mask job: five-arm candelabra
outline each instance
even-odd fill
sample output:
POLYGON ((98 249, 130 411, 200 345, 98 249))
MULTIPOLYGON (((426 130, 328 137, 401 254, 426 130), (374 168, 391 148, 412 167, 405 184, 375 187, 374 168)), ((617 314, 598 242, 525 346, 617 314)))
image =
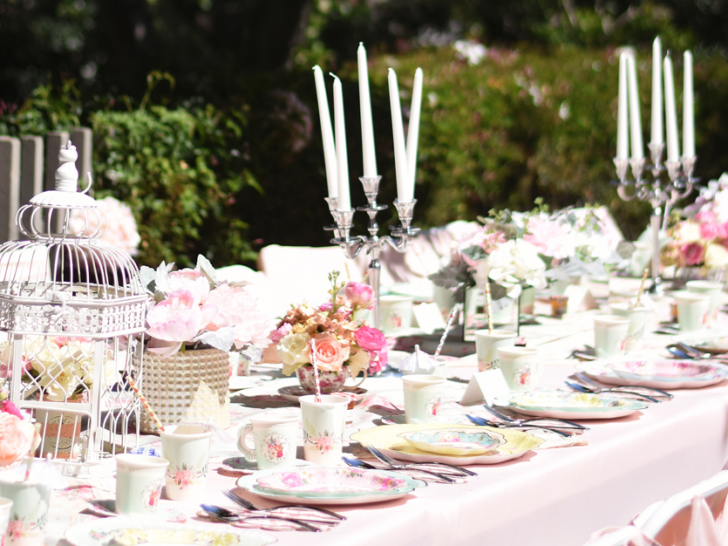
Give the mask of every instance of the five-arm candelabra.
POLYGON ((664 291, 660 274, 660 256, 659 231, 666 229, 670 207, 679 200, 686 197, 692 192, 693 185, 700 180, 692 177, 697 157, 683 157, 681 161, 666 161, 663 166, 661 160, 665 145, 649 143, 649 148, 652 162, 652 166, 647 166, 645 158, 633 159, 614 159, 618 180, 618 194, 623 201, 630 201, 635 198, 650 203, 653 208, 651 219, 652 237, 652 274, 653 284, 649 291, 662 295, 664 291), (650 180, 643 176, 646 166, 652 176, 650 180), (666 170, 669 181, 664 183, 661 176, 666 170), (634 181, 627 180, 630 167, 634 181))
POLYGON ((335 236, 330 242, 337 244, 342 248, 349 259, 354 259, 364 248, 371 258, 368 268, 368 282, 374 291, 375 304, 372 310, 374 327, 380 328, 379 302, 380 298, 380 279, 381 265, 378 258, 387 243, 400 254, 406 251, 410 238, 417 236, 422 230, 411 225, 416 199, 406 202, 394 201, 401 225, 397 226, 390 226, 391 235, 379 237, 378 233, 379 227, 376 221, 376 215, 389 207, 377 203, 377 198, 381 176, 374 177, 360 177, 367 200, 369 205, 350 210, 338 210, 337 198, 326 198, 331 214, 337 224, 323 229, 334 231, 335 236), (350 232, 352 227, 355 210, 366 212, 369 216, 368 237, 361 235, 351 237, 350 232))

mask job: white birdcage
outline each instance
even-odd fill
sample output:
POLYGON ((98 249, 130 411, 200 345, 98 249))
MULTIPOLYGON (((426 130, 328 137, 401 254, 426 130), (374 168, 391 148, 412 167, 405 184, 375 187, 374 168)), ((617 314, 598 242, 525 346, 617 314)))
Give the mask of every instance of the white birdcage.
POLYGON ((131 372, 134 353, 142 347, 135 335, 144 331, 147 298, 136 264, 127 253, 96 241, 102 233, 103 216, 94 199, 86 194, 91 185, 91 175, 85 192, 77 192, 76 151, 70 141, 58 153, 61 164, 56 173, 56 190, 40 193, 18 211, 16 223, 28 240, 7 242, 0 247, 0 331, 7 332, 7 340, 0 355, 5 370, 10 372, 10 398, 18 407, 32 412, 40 426, 41 444, 35 456, 55 458, 71 464, 96 462, 105 455, 138 445, 140 404, 123 379, 131 372), (69 223, 73 214, 84 219, 81 230, 70 230, 69 223))

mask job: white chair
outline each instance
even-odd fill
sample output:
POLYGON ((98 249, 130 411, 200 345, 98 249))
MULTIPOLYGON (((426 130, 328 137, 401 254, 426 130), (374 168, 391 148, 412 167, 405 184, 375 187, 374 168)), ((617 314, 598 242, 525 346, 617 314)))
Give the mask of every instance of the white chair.
POLYGON ((704 498, 714 520, 722 515, 728 493, 728 469, 696 485, 670 497, 661 503, 649 513, 638 516, 635 520, 635 525, 640 528, 645 535, 664 545, 680 545, 685 544, 693 513, 693 500, 695 496, 704 498))

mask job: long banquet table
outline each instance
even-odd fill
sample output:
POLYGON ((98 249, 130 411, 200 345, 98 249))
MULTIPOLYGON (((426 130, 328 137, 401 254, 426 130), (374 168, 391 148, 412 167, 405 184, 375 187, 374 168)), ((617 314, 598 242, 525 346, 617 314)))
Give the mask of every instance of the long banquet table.
MULTIPOLYGON (((654 405, 632 416, 614 420, 585 422, 592 429, 584 435, 587 445, 537 450, 532 455, 497 465, 470 467, 480 474, 463 485, 433 484, 399 500, 358 507, 335 507, 349 519, 327 533, 272 532, 281 546, 322 544, 423 546, 448 544, 531 545, 579 546, 585 543, 593 531, 610 525, 623 525, 649 505, 717 473, 728 460, 728 391, 725 383, 703 389, 674 391, 674 401, 654 405)), ((563 387, 563 380, 574 371, 575 360, 567 360, 571 350, 592 342, 591 319, 583 314, 560 323, 547 319, 541 320, 550 327, 524 327, 526 338, 548 331, 551 335, 539 338, 546 365, 541 387, 563 387)), ((234 487, 235 478, 217 474, 215 468, 223 458, 236 454, 233 446, 216 444, 211 473, 204 502, 226 506, 231 504, 220 491, 234 487)), ((64 504, 54 497, 48 543, 61 536, 66 525, 92 517, 76 513, 82 502, 64 504)), ((399 405, 403 401, 398 378, 374 378, 364 383, 374 403, 383 398, 399 405)), ((113 468, 109 466, 86 479, 95 497, 113 498, 113 468)), ((448 366, 448 375, 465 379, 476 371, 473 356, 452 361, 448 366)), ((292 379, 276 379, 245 393, 245 400, 256 400, 256 396, 273 395, 280 386, 294 384, 292 379)), ((263 411, 283 411, 234 405, 233 414, 237 428, 251 414, 263 411)), ((380 415, 359 409, 348 432, 372 425, 370 421, 380 415)), ((448 381, 451 412, 466 386, 448 381)), ((675 338, 651 335, 645 344, 655 351, 675 338)), ((274 504, 244 492, 244 496, 261 507, 274 504)), ((198 507, 178 503, 178 509, 192 516, 198 507)), ((728 317, 720 315, 720 332, 728 323, 728 317)), ((665 313, 665 302, 658 306, 658 313, 665 313)))

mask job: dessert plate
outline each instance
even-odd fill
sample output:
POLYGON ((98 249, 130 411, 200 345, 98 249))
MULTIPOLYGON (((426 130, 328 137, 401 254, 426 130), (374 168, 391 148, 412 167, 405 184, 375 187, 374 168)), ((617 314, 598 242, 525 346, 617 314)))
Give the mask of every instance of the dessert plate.
POLYGON ((240 478, 237 482, 238 487, 261 497, 280 502, 297 504, 318 505, 344 505, 365 504, 383 502, 400 498, 410 493, 416 489, 428 485, 424 481, 414 479, 403 474, 380 470, 363 470, 338 467, 311 467, 311 468, 338 474, 339 486, 334 487, 334 479, 330 477, 325 480, 330 491, 315 491, 316 485, 312 483, 307 486, 296 486, 294 481, 292 486, 286 486, 287 490, 269 490, 259 486, 259 480, 267 478, 271 474, 282 473, 278 470, 268 470, 240 478), (382 490, 374 490, 370 487, 358 490, 351 484, 362 479, 358 477, 347 479, 336 471, 345 471, 349 473, 356 471, 376 474, 383 488, 382 490), (397 486, 386 486, 387 479, 397 486))
POLYGON ((645 403, 634 400, 604 395, 555 391, 539 391, 513 396, 505 403, 497 403, 522 415, 563 419, 611 419, 624 417, 649 407, 645 403))
POLYGON ((640 386, 663 389, 699 388, 717 384, 728 376, 728 366, 716 363, 706 363, 698 361, 659 359, 648 359, 630 358, 615 360, 601 360, 577 365, 577 369, 602 383, 623 386, 640 386))
POLYGON ((477 464, 495 464, 524 456, 540 446, 545 441, 527 432, 509 429, 497 429, 490 427, 481 427, 473 425, 465 425, 439 424, 431 423, 427 424, 415 424, 393 425, 364 429, 352 435, 351 439, 358 442, 364 446, 372 446, 382 451, 387 455, 401 461, 418 462, 437 462, 462 466, 477 464), (505 443, 500 445, 494 450, 478 455, 446 455, 436 454, 419 449, 406 442, 400 435, 407 433, 428 430, 444 430, 453 428, 460 430, 471 430, 475 433, 484 431, 490 434, 501 434, 505 439, 505 443))
POLYGON ((412 446, 422 451, 443 455, 460 456, 469 456, 480 455, 496 449, 507 441, 501 433, 486 431, 475 431, 471 429, 457 428, 447 428, 449 429, 422 430, 400 434, 399 436, 404 439, 412 446))
POLYGON ((89 521, 66 529, 65 539, 74 546, 107 546, 111 544, 118 546, 134 546, 140 544, 154 545, 159 544, 174 545, 193 544, 205 546, 263 546, 276 542, 275 538, 263 533, 214 524, 193 523, 189 522, 182 524, 166 522, 148 517, 120 517, 89 521))
POLYGON ((327 467, 315 466, 307 468, 299 468, 271 473, 257 478, 255 484, 258 490, 274 493, 310 497, 329 497, 333 495, 339 495, 344 496, 365 494, 395 494, 405 490, 409 491, 411 485, 405 477, 377 471, 343 467, 327 467))

